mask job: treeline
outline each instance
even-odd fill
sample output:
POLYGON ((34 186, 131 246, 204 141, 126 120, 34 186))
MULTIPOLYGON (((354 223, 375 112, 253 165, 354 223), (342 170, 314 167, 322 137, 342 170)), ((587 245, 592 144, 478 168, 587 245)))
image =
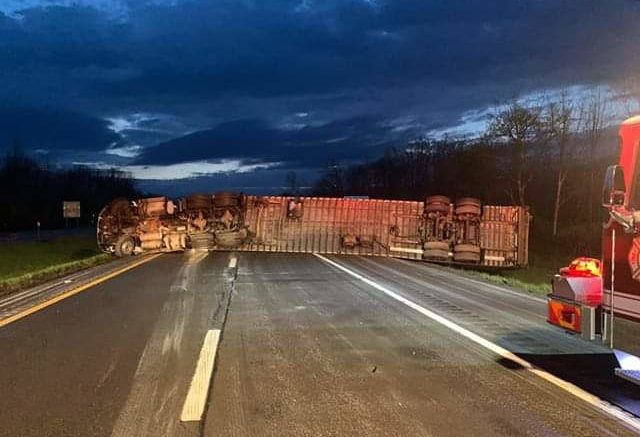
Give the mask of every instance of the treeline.
MULTIPOLYGON (((62 169, 48 167, 39 163, 21 152, 17 150, 7 154, 0 162, 0 232, 35 229, 36 222, 40 222, 43 229, 50 229, 64 227, 65 223, 62 212, 62 201, 81 201, 81 224, 92 224, 103 206, 116 197, 138 197, 139 193, 132 178, 125 173, 114 169, 100 170, 78 167, 62 169)), ((76 226, 75 218, 70 224, 76 226)))
POLYGON ((314 194, 327 196, 364 195, 376 198, 424 199, 429 194, 443 194, 451 197, 474 196, 486 203, 529 206, 533 215, 533 244, 557 245, 576 253, 599 254, 599 232, 602 215, 600 204, 602 178, 607 165, 617 163, 617 126, 608 126, 606 100, 597 93, 579 102, 572 102, 565 98, 543 104, 512 103, 493 114, 484 135, 471 140, 423 139, 413 141, 401 148, 390 148, 384 156, 375 161, 346 167, 336 164, 330 165, 315 185, 314 194))

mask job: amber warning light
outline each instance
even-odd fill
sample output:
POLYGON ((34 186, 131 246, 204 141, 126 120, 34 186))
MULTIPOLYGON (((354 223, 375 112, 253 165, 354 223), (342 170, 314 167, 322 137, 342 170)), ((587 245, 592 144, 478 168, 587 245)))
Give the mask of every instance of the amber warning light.
POLYGON ((587 257, 580 257, 575 259, 566 267, 560 269, 560 275, 566 277, 600 277, 602 276, 600 260, 587 257))

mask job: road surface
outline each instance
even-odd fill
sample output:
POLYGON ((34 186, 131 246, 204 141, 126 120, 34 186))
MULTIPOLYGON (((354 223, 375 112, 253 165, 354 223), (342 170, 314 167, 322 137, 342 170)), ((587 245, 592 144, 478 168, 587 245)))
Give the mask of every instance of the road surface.
POLYGON ((0 436, 195 436, 494 435, 632 435, 634 430, 620 420, 472 340, 475 335, 630 411, 640 412, 640 392, 631 384, 610 376, 613 357, 605 350, 546 326, 544 301, 453 274, 443 269, 396 259, 265 253, 217 253, 166 254, 0 328, 0 436), (181 422, 181 415, 202 355, 203 343, 209 332, 222 332, 208 393, 201 393, 204 409, 200 421, 181 422), (443 317, 472 334, 468 337, 407 305, 406 301, 443 317))

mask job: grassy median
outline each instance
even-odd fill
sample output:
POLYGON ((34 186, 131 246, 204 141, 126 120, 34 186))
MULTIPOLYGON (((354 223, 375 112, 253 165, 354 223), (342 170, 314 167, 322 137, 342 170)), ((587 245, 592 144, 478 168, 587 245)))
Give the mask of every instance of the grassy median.
POLYGON ((108 255, 100 253, 96 246, 95 238, 92 234, 57 238, 49 241, 37 241, 13 242, 0 245, 0 295, 23 289, 53 278, 103 263, 112 258, 108 255))

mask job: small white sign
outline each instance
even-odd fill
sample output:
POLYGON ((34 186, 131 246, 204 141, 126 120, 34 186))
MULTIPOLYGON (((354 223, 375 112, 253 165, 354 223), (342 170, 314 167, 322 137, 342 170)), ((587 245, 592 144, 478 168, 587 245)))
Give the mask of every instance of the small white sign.
POLYGON ((81 214, 81 209, 79 201, 63 201, 63 218, 80 218, 81 214))

